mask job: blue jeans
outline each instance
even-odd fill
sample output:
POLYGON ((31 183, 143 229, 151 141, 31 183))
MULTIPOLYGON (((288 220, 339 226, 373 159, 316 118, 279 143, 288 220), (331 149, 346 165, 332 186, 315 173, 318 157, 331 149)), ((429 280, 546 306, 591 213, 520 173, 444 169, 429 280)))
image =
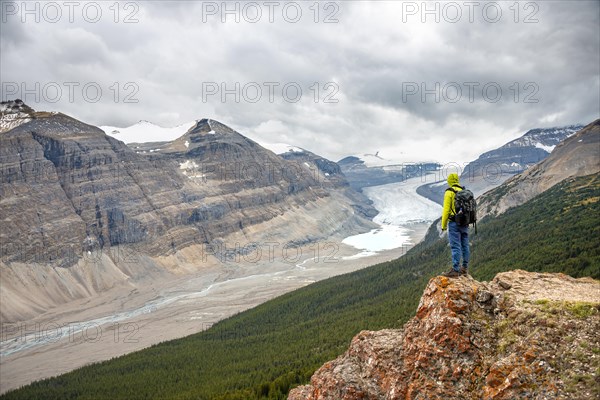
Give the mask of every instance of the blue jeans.
POLYGON ((460 266, 461 255, 463 262, 463 267, 468 268, 468 264, 470 259, 469 238, 468 231, 468 226, 460 226, 451 221, 448 224, 448 236, 451 249, 452 257, 453 269, 459 272, 460 266))

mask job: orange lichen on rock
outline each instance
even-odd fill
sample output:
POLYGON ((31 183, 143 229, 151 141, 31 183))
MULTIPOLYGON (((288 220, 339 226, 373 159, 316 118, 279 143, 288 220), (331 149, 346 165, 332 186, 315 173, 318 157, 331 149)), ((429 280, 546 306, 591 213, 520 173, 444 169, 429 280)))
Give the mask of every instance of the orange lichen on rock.
POLYGON ((579 301, 600 305, 600 282, 589 279, 574 279, 561 274, 538 274, 517 270, 501 274, 490 283, 479 282, 469 277, 452 278, 433 277, 424 291, 415 316, 400 330, 362 331, 352 340, 349 350, 343 355, 325 364, 312 376, 310 384, 293 389, 288 398, 292 400, 419 399, 486 399, 493 400, 526 399, 565 399, 590 398, 594 396, 593 377, 589 385, 576 374, 572 384, 565 380, 573 365, 593 376, 599 358, 589 353, 596 361, 591 363, 579 362, 566 349, 574 344, 585 343, 584 348, 600 349, 600 340, 595 332, 600 331, 598 307, 586 319, 578 318, 571 313, 552 310, 553 323, 540 324, 547 317, 542 298, 569 300, 569 291, 579 301), (573 334, 572 342, 563 340, 567 331, 573 334))

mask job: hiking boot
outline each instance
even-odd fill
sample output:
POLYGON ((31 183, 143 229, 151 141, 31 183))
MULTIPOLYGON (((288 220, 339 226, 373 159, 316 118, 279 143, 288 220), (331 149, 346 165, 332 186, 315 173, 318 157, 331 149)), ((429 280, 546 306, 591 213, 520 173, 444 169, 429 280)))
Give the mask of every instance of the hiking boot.
POLYGON ((463 266, 462 266, 459 271, 460 275, 464 275, 464 276, 468 275, 468 268, 467 268, 463 266))
POLYGON ((443 274, 442 275, 446 277, 450 277, 450 278, 462 276, 460 272, 455 270, 452 268, 447 272, 443 274))

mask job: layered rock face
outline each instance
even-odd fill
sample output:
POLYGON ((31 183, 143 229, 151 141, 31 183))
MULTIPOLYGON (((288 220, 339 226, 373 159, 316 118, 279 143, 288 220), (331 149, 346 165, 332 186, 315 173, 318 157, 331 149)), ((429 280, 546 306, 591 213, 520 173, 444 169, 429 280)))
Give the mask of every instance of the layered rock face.
POLYGON ((489 283, 476 281, 468 276, 452 279, 437 277, 431 279, 423 295, 415 317, 400 330, 364 331, 356 336, 345 354, 321 367, 312 377, 311 384, 293 389, 289 396, 289 400, 412 399, 590 399, 599 396, 597 369, 600 365, 600 339, 597 334, 600 329, 600 283, 590 278, 576 279, 560 274, 531 273, 518 270, 499 274, 489 283))
MULTIPOLYGON (((20 103, 2 105, 3 131, 0 136, 0 265, 8 267, 3 273, 2 286, 12 294, 6 300, 16 305, 27 304, 27 292, 34 287, 46 290, 58 267, 71 270, 60 274, 73 274, 77 265, 77 276, 58 276, 60 299, 49 295, 34 307, 39 311, 57 302, 92 294, 121 281, 140 278, 162 268, 164 263, 173 270, 180 261, 192 264, 205 258, 202 249, 209 245, 212 255, 219 257, 235 244, 221 245, 233 234, 244 237, 247 242, 271 241, 300 243, 327 238, 336 233, 352 233, 370 228, 372 224, 361 211, 369 206, 360 204, 363 199, 349 197, 343 175, 327 175, 314 165, 285 160, 217 121, 201 120, 183 136, 175 141, 158 144, 151 151, 135 150, 108 136, 100 129, 60 113, 36 112, 20 103), (172 256, 189 247, 184 260, 166 261, 163 257, 172 256), (307 221, 304 225, 291 223, 302 219, 307 221)), ((2 302, 1 316, 14 320, 16 316, 2 302)))
POLYGON ((358 214, 365 216, 371 219, 377 215, 378 211, 371 206, 372 201, 360 192, 356 190, 342 169, 340 165, 306 150, 300 151, 290 151, 279 155, 288 161, 295 163, 296 168, 309 167, 310 171, 318 170, 323 178, 321 180, 326 187, 339 189, 343 190, 344 195, 352 200, 352 204, 358 214))
POLYGON ((216 121, 202 120, 185 135, 177 140, 163 145, 156 153, 138 154, 97 128, 80 122, 62 114, 32 113, 32 120, 1 134, 2 188, 2 204, 0 220, 12 229, 2 229, 2 261, 46 262, 65 267, 72 265, 86 252, 113 246, 136 244, 136 250, 155 256, 168 254, 195 243, 206 243, 246 227, 272 219, 288 210, 330 195, 327 189, 347 186, 344 181, 334 181, 317 168, 284 160, 216 121))
POLYGON ((9 229, 2 229, 2 261, 48 264, 61 267, 70 267, 86 253, 124 244, 143 244, 138 248, 153 255, 182 247, 198 238, 199 232, 187 226, 185 217, 195 207, 201 207, 202 192, 191 187, 185 178, 167 166, 154 163, 134 153, 123 144, 107 136, 99 129, 82 123, 62 114, 35 113, 32 120, 1 135, 2 183, 3 197, 0 218, 9 229))
MULTIPOLYGON (((351 189, 337 164, 306 151, 289 156, 279 156, 217 121, 209 119, 201 119, 185 134, 176 140, 168 142, 128 144, 134 151, 152 161, 170 162, 180 172, 196 185, 208 191, 210 196, 226 201, 226 205, 242 212, 241 218, 246 220, 235 227, 241 229, 267 221, 298 207, 334 202, 339 205, 338 210, 347 213, 344 224, 335 223, 319 226, 318 232, 309 232, 304 239, 298 235, 284 235, 283 239, 298 242, 322 239, 333 233, 368 225, 365 218, 371 219, 377 212, 370 204, 370 199, 351 189)), ((205 218, 206 211, 194 213, 194 217, 205 218)))

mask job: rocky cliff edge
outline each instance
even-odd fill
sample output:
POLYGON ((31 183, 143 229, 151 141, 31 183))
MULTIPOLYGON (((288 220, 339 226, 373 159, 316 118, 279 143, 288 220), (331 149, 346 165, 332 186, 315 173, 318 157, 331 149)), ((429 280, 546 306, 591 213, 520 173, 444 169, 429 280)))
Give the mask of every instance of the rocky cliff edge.
POLYGON ((600 282, 589 278, 575 279, 562 274, 533 273, 516 270, 499 274, 490 282, 479 282, 470 277, 451 279, 439 276, 431 279, 424 292, 414 318, 399 330, 363 331, 354 337, 347 352, 338 358, 323 365, 313 376, 310 385, 294 388, 289 395, 289 400, 310 399, 319 400, 383 399, 587 399, 600 397, 600 312, 600 282))

